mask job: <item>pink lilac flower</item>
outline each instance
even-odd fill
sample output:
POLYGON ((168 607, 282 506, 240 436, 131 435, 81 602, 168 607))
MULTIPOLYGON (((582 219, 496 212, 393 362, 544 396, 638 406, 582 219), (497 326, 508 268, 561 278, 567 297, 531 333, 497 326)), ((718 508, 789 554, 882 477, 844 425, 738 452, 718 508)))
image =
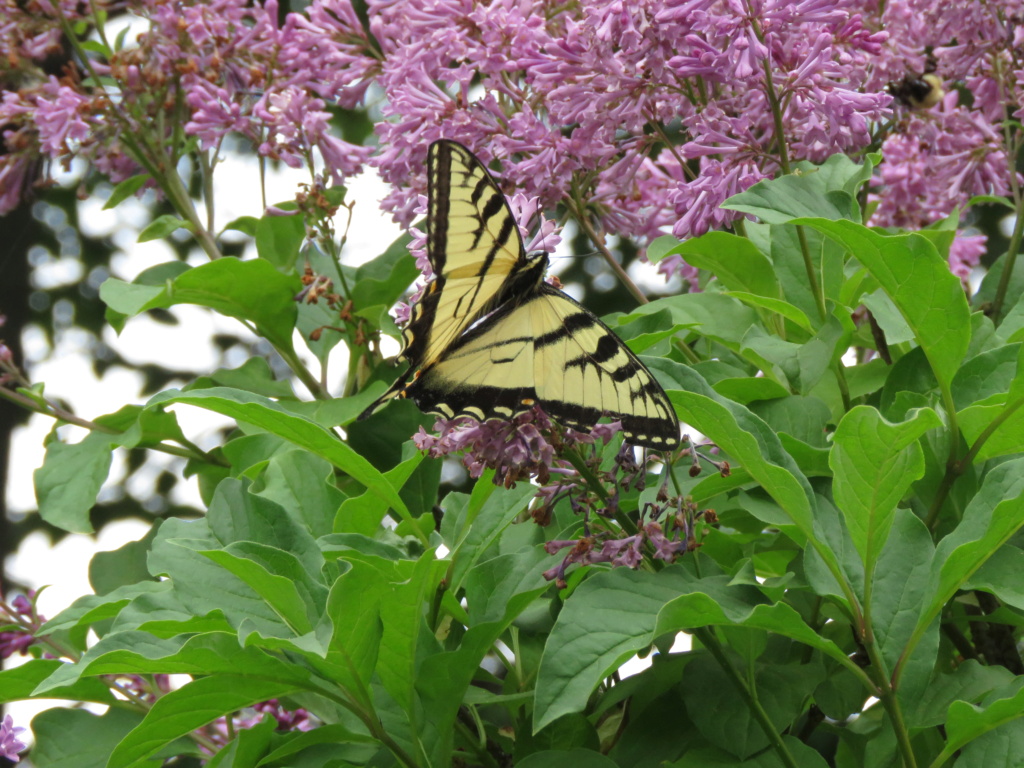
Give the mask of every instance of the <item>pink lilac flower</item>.
MULTIPOLYGON (((890 135, 882 145, 883 163, 879 166, 876 179, 880 186, 872 197, 879 202, 870 222, 875 225, 916 229, 942 219, 958 206, 963 207, 972 196, 981 194, 1006 195, 1009 189, 1008 162, 1002 144, 1002 137, 981 111, 969 109, 958 104, 958 94, 954 91, 947 94, 936 108, 922 112, 913 112, 906 117, 904 131, 890 135)), ((950 267, 964 279, 984 249, 985 236, 975 235, 968 238, 959 235, 950 256, 950 267)))
POLYGON ((8 628, 0 633, 0 659, 4 659, 16 654, 24 654, 28 648, 38 641, 33 630, 38 627, 46 620, 36 615, 32 601, 35 595, 34 591, 27 595, 17 595, 6 608, 0 602, 0 622, 7 623, 8 628))
POLYGON ((0 725, 0 757, 4 757, 12 762, 16 763, 20 761, 19 752, 25 749, 27 745, 16 737, 26 729, 14 726, 12 715, 5 715, 0 725))
POLYGON ((439 419, 433 428, 437 435, 429 435, 422 428, 412 439, 417 447, 435 458, 461 452, 463 462, 472 477, 479 478, 487 467, 496 471, 494 483, 510 487, 517 481, 535 476, 543 483, 547 481, 556 452, 547 436, 551 435, 554 425, 540 408, 535 408, 508 421, 492 420, 481 422, 465 417, 449 420, 439 419))

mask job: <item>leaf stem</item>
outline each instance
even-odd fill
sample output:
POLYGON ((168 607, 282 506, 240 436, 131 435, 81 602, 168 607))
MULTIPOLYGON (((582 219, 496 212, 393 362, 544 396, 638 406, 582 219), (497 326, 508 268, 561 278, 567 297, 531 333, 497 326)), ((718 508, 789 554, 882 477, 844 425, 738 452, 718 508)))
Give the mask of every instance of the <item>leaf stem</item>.
MULTIPOLYGON (((1024 233, 1024 197, 1018 183, 1016 166, 1021 146, 1019 132, 1012 132, 1011 120, 1003 120, 1004 139, 1009 170, 1008 176, 1016 212, 1014 229, 1008 247, 1002 273, 993 301, 990 315, 994 323, 998 326, 1002 309, 1024 233)), ((995 57, 994 64, 998 71, 1002 67, 999 58, 995 57)), ((1001 78, 997 77, 995 81, 1000 82, 1001 78)))
POLYGON ((947 467, 925 521, 929 529, 933 529, 939 513, 956 479, 968 469, 987 440, 1020 408, 1024 405, 1024 395, 1005 407, 982 432, 971 446, 963 458, 957 460, 952 452, 947 467))
MULTIPOLYGON (((4 387, 0 387, 0 397, 27 410, 93 431, 113 435, 124 434, 117 430, 79 417, 49 401, 45 401, 45 406, 36 400, 4 387)), ((163 443, 145 446, 153 450, 182 458, 201 461, 212 465, 229 466, 227 462, 199 449, 193 445, 189 448, 163 443)))
POLYGON ((798 764, 765 710, 758 700, 755 690, 746 681, 726 654, 714 633, 713 629, 699 628, 692 632, 713 656, 731 680, 772 745, 774 750, 786 768, 798 768, 798 764))
POLYGON ((890 718, 905 768, 916 768, 917 764, 899 702, 896 695, 896 690, 888 678, 888 673, 874 638, 869 632, 865 639, 864 646, 869 656, 872 666, 877 672, 876 676, 879 689, 878 697, 890 718))
POLYGON ((570 208, 574 218, 619 279, 639 304, 646 304, 650 302, 628 275, 622 265, 618 263, 607 247, 603 232, 599 233, 594 227, 586 215, 585 209, 577 200, 572 200, 570 208))

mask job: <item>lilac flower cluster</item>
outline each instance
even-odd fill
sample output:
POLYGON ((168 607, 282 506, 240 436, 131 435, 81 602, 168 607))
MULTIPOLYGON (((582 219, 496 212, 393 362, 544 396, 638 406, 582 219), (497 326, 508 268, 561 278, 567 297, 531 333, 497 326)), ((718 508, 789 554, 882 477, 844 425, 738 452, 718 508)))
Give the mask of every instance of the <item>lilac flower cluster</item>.
POLYGON ((202 729, 203 736, 216 748, 212 750, 204 744, 199 746, 202 751, 211 754, 221 749, 235 738, 237 731, 249 729, 261 722, 267 713, 276 720, 278 731, 308 731, 317 727, 320 723, 304 709, 287 710, 277 699, 271 699, 257 704, 230 717, 230 723, 227 717, 221 717, 213 721, 202 729))
MULTIPOLYGON (((592 534, 589 516, 584 525, 584 535, 577 539, 548 541, 544 546, 548 554, 555 554, 565 549, 569 550, 562 560, 543 574, 546 579, 555 581, 559 589, 566 586, 565 576, 569 566, 576 565, 608 564, 612 567, 637 568, 647 553, 651 558, 669 563, 700 546, 697 536, 697 521, 712 524, 718 520, 714 510, 699 510, 689 498, 669 498, 664 483, 654 503, 647 504, 641 516, 640 527, 634 534, 616 537, 616 531, 608 531, 598 535, 592 534)), ((616 466, 621 469, 626 465, 617 460, 616 466)), ((622 482, 627 482, 628 473, 623 475, 622 482)))
MULTIPOLYGON (((592 442, 593 438, 571 430, 558 428, 538 406, 507 421, 491 420, 481 422, 464 416, 453 420, 438 419, 434 426, 435 435, 427 433, 422 427, 413 438, 415 445, 435 458, 457 453, 462 455, 462 459, 471 477, 478 478, 488 468, 495 470, 494 484, 511 487, 520 480, 534 478, 543 484, 547 483, 555 463, 556 449, 582 442, 592 442)), ((606 434, 609 425, 600 425, 606 434)))
POLYGON ((404 3, 402 15, 371 1, 371 10, 382 9, 370 23, 386 54, 379 79, 389 100, 384 110, 389 120, 377 127, 384 151, 372 161, 397 188, 383 203, 403 223, 412 219, 409 179, 421 179, 425 146, 443 135, 463 141, 486 161, 497 158, 522 192, 549 207, 561 202, 598 214, 606 233, 656 237, 667 226, 680 236, 696 235, 729 222, 736 215, 717 208, 725 198, 779 171, 777 124, 771 105, 777 101, 790 157, 818 160, 836 151, 854 151, 870 144, 870 125, 886 117, 890 97, 880 90, 864 94, 865 64, 880 52, 884 34, 869 31, 847 2, 673 2, 596 0, 575 6, 503 0, 485 6, 453 0, 404 3), (667 129, 682 132, 677 147, 666 138, 667 129))
MULTIPOLYGON (((36 179, 42 160, 82 158, 115 181, 174 159, 176 126, 212 150, 231 132, 249 138, 263 156, 312 170, 321 161, 335 184, 371 163, 394 188, 382 203, 403 224, 412 222, 425 184, 423 162, 427 144, 443 135, 461 140, 486 161, 501 160, 504 176, 532 203, 548 209, 564 202, 575 216, 597 216, 600 232, 645 238, 670 230, 682 238, 727 225, 737 214, 719 209, 720 202, 799 159, 820 160, 835 152, 857 153, 882 139, 886 166, 879 177, 877 224, 923 226, 979 191, 1001 193, 1010 175, 998 126, 1009 106, 1024 115, 1024 68, 1015 54, 1022 41, 1020 0, 990 2, 910 0, 880 4, 857 0, 667 0, 594 0, 573 4, 519 0, 367 0, 365 22, 349 0, 318 0, 279 21, 278 1, 216 0, 208 2, 136 0, 132 11, 150 20, 151 28, 122 50, 90 57, 89 70, 41 76, 40 62, 61 49, 60 15, 73 20, 82 3, 1 0, 6 12, 0 28, 0 51, 20 89, 7 91, 0 102, 4 152, 0 158, 0 211, 10 210, 36 179), (927 49, 945 80, 962 82, 975 98, 970 108, 947 100, 939 110, 896 121, 888 135, 881 129, 892 116, 886 85, 924 67, 927 49), (380 103, 379 153, 339 140, 330 133, 328 103, 350 108, 380 103), (101 90, 84 84, 93 73, 114 84, 101 90)), ((961 272, 976 259, 981 243, 959 243, 954 268, 961 272)), ((680 258, 660 263, 662 272, 691 274, 680 258)))
POLYGON ((24 654, 28 648, 37 642, 34 632, 44 621, 41 617, 36 614, 33 602, 35 594, 31 592, 27 595, 19 595, 13 598, 9 604, 0 601, 0 627, 4 627, 0 632, 0 659, 5 659, 15 654, 24 654))
POLYGON ((22 742, 16 737, 26 729, 14 726, 12 715, 5 715, 0 725, 0 757, 5 758, 15 763, 19 762, 20 758, 18 753, 26 748, 26 744, 22 742))
MULTIPOLYGON (((91 89, 71 74, 7 94, 0 108, 7 153, 0 174, 19 176, 20 192, 36 158, 84 157, 115 181, 160 161, 153 146, 172 152, 173 131, 152 137, 153 126, 180 126, 206 149, 216 148, 229 132, 247 136, 264 156, 311 169, 319 156, 336 183, 363 168, 371 150, 347 144, 329 133, 327 102, 353 108, 380 92, 385 120, 376 127, 382 150, 369 161, 395 189, 382 203, 401 223, 411 223, 424 182, 424 153, 429 142, 444 135, 461 140, 487 161, 501 159, 504 173, 524 196, 547 209, 566 201, 577 216, 596 215, 604 232, 647 238, 669 228, 682 237, 727 224, 736 214, 718 209, 723 199, 780 170, 783 156, 819 160, 834 152, 855 152, 871 143, 870 126, 887 117, 888 94, 866 89, 870 64, 882 50, 886 34, 871 30, 852 2, 753 0, 644 0, 626 5, 619 0, 596 0, 575 4, 498 0, 486 4, 460 0, 368 0, 366 28, 349 0, 318 0, 279 23, 277 1, 218 0, 200 3, 139 0, 133 9, 152 23, 132 46, 91 60, 90 68, 116 85, 108 90, 91 89)), ((58 29, 53 6, 28 3, 38 18, 30 24, 26 10, 0 34, 4 54, 30 72, 58 29)), ((9 210, 15 193, 1 202, 9 210)))
MULTIPOLYGON (((1024 118, 1024 61, 1019 54, 1024 46, 1024 3, 1014 0, 979 3, 957 0, 940 3, 922 0, 886 3, 877 22, 889 32, 884 53, 872 73, 873 86, 926 71, 926 50, 930 53, 938 76, 950 86, 958 84, 971 95, 969 107, 953 89, 930 110, 901 110, 895 127, 882 144, 883 163, 879 169, 874 199, 879 203, 870 223, 916 229, 936 222, 977 194, 1005 195, 1010 187, 1014 159, 1007 154, 1003 126, 1008 111, 1017 110, 1013 115, 1024 118)), ((985 236, 959 233, 951 249, 950 268, 964 279, 985 251, 985 236)), ((876 14, 878 5, 865 2, 876 14)))

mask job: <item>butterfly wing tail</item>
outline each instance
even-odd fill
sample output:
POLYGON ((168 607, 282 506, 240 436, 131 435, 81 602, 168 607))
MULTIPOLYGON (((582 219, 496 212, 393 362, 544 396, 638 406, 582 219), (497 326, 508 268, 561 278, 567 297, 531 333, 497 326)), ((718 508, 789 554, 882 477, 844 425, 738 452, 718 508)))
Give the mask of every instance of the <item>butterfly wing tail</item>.
POLYGON ((357 421, 365 420, 378 411, 388 402, 396 397, 403 396, 413 372, 411 367, 391 385, 391 387, 375 400, 357 417, 357 421))

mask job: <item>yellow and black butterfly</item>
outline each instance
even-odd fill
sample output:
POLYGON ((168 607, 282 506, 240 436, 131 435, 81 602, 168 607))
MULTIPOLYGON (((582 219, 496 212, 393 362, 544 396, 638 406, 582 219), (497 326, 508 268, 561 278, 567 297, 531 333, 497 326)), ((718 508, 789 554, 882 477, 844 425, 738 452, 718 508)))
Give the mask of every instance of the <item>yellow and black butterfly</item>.
POLYGON ((593 314, 570 297, 543 281, 548 261, 545 252, 527 254, 516 222, 502 191, 480 160, 462 145, 446 139, 432 143, 428 151, 427 253, 435 276, 416 305, 404 333, 405 348, 402 354, 411 369, 359 417, 365 418, 391 397, 408 397, 423 410, 451 419, 465 415, 481 421, 493 418, 508 419, 537 405, 563 425, 588 432, 603 415, 620 421, 628 443, 667 451, 679 445, 679 423, 661 386, 631 350, 593 314))

